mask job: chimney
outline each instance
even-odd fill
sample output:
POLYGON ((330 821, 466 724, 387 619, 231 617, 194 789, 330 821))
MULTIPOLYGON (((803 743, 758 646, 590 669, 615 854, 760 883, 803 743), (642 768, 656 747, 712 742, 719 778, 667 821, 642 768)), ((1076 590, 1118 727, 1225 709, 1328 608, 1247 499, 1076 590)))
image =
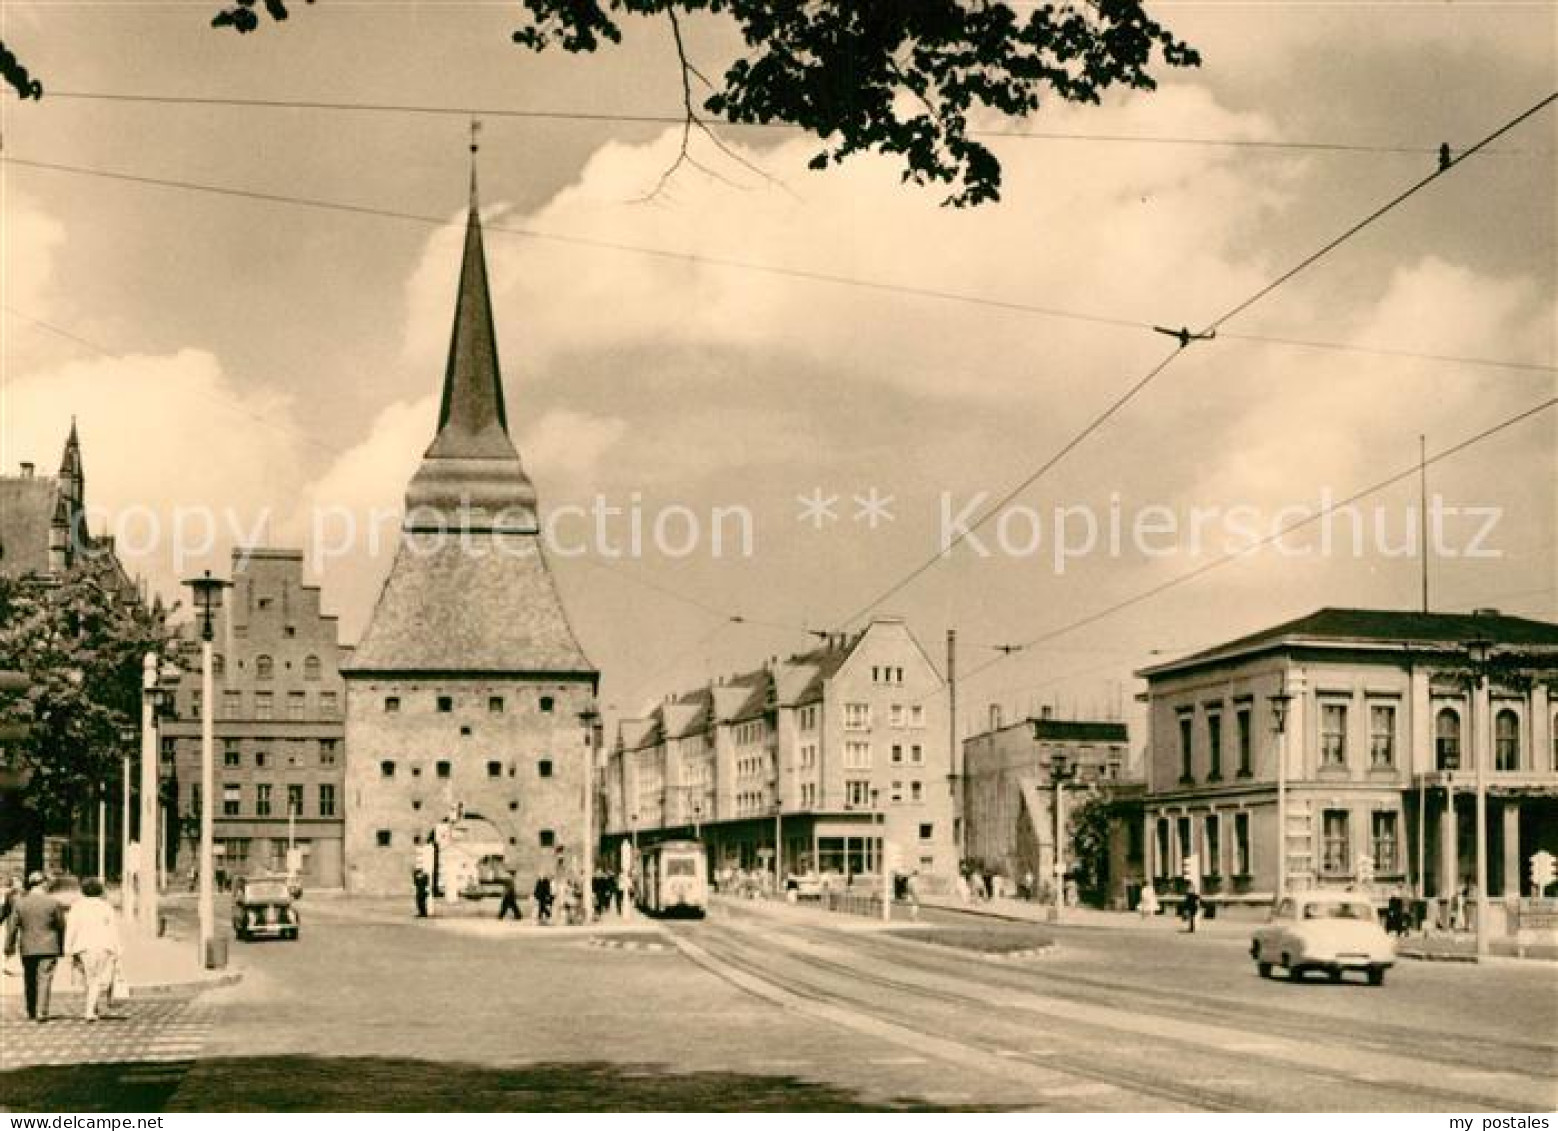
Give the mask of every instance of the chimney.
POLYGON ((992 703, 989 707, 989 726, 991 731, 996 731, 1001 729, 1003 724, 1003 713, 1000 705, 992 703))
POLYGON ((21 477, 25 479, 30 479, 34 477, 35 465, 31 462, 22 462, 20 465, 21 477))

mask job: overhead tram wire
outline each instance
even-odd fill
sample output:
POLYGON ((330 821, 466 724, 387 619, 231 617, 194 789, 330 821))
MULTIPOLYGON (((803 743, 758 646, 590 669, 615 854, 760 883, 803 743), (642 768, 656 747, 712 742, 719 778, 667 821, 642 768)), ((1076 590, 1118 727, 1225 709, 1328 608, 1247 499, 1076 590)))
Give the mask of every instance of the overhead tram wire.
MULTIPOLYGON (((484 230, 512 236, 739 271, 748 271, 772 276, 1090 324, 1151 332, 1150 322, 1063 309, 987 296, 854 277, 819 271, 550 232, 495 223, 484 223, 484 230)), ((0 153, 0 164, 254 201, 387 219, 440 228, 456 227, 462 221, 393 209, 157 177, 30 159, 0 153)), ((1419 360, 1543 372, 1558 372, 1558 364, 1553 364, 1422 353, 1359 344, 1291 339, 1250 334, 1223 334, 1230 339, 1296 347, 1395 356, 1419 360)))
MULTIPOLYGON (((1422 467, 1437 464, 1558 406, 1558 396, 1554 396, 1516 413, 1438 452, 1421 462, 1415 461, 1408 467, 1288 524, 1242 549, 1229 552, 1087 615, 1061 625, 1024 642, 1021 649, 1031 649, 1117 614, 1243 558, 1321 520, 1342 508, 1352 505, 1417 475, 1422 467)), ((1008 659, 1009 655, 1002 653, 959 676, 959 683, 971 679, 1008 659)))
MULTIPOLYGON (((254 98, 235 96, 194 96, 98 91, 52 90, 47 93, 51 99, 182 106, 295 110, 348 113, 375 113, 467 118, 475 115, 481 118, 634 125, 681 126, 685 121, 685 113, 657 114, 578 110, 495 107, 464 107, 406 103, 384 103, 254 98)), ((969 131, 971 136, 1002 139, 1090 143, 1189 146, 1270 151, 1291 151, 1362 155, 1421 156, 1437 154, 1439 145, 1419 146, 1303 140, 1283 140, 1175 135, 1125 134, 990 129, 969 131)), ((800 133, 802 128, 785 122, 733 122, 722 120, 710 124, 722 129, 752 129, 800 133)), ((1517 150, 1500 152, 1505 155, 1548 155, 1517 150)))
MULTIPOLYGON (((1187 349, 1183 343, 1156 363, 1114 399, 1040 465, 949 540, 947 544, 842 621, 846 627, 865 616, 947 558, 955 548, 1063 460, 1147 388, 1187 349)), ((1250 308, 1471 157, 1557 100, 1557 92, 1550 94, 1427 174, 1359 221, 1193 333, 1186 329, 1184 342, 1211 340, 1221 326, 1250 308)))

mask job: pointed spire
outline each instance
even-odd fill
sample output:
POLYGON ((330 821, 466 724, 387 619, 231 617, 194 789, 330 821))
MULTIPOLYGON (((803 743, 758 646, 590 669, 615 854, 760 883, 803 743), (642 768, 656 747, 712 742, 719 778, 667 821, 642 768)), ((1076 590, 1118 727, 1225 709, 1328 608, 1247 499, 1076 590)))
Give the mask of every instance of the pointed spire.
POLYGON ((509 435, 483 245, 476 163, 478 122, 472 121, 470 199, 454 321, 443 387, 437 432, 407 493, 408 523, 419 524, 412 511, 432 511, 446 525, 458 515, 457 525, 471 527, 494 523, 502 527, 534 528, 536 495, 509 435))

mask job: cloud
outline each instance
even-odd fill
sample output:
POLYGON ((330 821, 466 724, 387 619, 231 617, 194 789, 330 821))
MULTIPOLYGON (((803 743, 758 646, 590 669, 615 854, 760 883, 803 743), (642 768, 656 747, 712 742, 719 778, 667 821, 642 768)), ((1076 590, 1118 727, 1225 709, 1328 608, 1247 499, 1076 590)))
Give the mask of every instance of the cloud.
POLYGON ((115 534, 124 565, 164 593, 177 593, 180 580, 193 568, 225 569, 227 552, 234 544, 277 541, 289 536, 278 509, 299 490, 300 436, 292 422, 288 402, 272 393, 235 387, 213 355, 193 348, 166 355, 129 355, 78 360, 11 379, 1 445, 16 458, 36 463, 40 474, 54 473, 73 416, 81 437, 88 504, 93 532, 115 534))

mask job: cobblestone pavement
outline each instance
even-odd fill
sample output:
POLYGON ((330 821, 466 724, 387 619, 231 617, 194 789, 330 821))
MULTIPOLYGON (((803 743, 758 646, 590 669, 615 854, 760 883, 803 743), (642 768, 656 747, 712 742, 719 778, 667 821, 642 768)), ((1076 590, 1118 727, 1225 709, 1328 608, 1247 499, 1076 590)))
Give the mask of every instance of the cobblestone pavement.
POLYGON ((0 1025, 5 1033, 0 1045, 0 1073, 28 1067, 89 1063, 108 1064, 188 1062, 200 1051, 211 1029, 211 1009, 194 999, 131 1000, 94 1023, 81 1019, 79 994, 55 999, 55 1015, 42 1025, 27 1019, 21 1003, 8 1001, 0 1011, 0 1025))

